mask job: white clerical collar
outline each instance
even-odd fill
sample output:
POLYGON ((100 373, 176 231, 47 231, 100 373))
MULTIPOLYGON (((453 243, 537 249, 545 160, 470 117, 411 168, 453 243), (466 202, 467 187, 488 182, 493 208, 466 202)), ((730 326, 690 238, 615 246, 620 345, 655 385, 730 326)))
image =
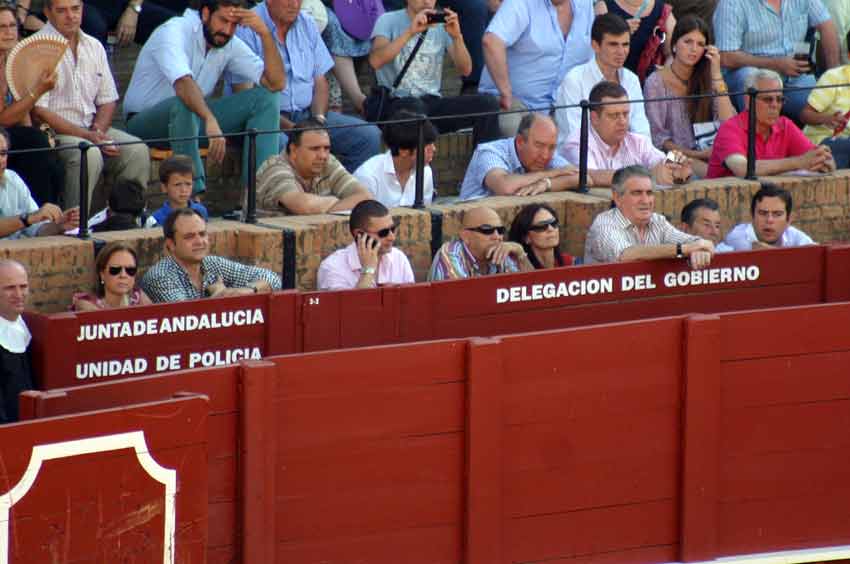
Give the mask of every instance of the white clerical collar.
POLYGON ((29 345, 31 340, 31 335, 22 317, 19 315, 15 321, 10 321, 0 316, 0 346, 13 353, 24 353, 29 345))

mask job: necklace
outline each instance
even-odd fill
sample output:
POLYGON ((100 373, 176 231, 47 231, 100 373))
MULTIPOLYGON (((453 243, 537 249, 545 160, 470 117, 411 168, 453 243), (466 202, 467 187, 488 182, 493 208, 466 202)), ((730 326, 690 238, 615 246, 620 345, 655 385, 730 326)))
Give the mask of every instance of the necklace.
POLYGON ((670 64, 670 70, 675 77, 677 79, 685 86, 687 87, 689 83, 689 80, 681 77, 675 70, 674 66, 675 62, 670 64))

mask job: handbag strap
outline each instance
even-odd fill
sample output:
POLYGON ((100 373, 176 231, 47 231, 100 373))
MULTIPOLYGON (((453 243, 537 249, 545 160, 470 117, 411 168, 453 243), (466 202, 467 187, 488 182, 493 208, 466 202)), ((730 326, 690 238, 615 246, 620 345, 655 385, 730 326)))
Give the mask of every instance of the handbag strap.
POLYGON ((641 18, 642 13, 646 8, 649 3, 650 0, 643 0, 642 4, 640 6, 636 12, 634 17, 639 18, 641 18))
POLYGON ((399 86, 413 59, 423 43, 428 30, 426 28, 419 36, 416 44, 413 49, 393 83, 392 89, 395 90, 399 86))

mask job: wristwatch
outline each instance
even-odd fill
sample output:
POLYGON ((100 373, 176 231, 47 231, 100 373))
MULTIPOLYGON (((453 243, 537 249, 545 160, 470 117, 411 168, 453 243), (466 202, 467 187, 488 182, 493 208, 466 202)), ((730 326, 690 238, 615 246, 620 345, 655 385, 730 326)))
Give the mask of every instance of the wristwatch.
POLYGON ((682 247, 682 243, 676 243, 676 249, 675 247, 676 253, 676 258, 680 258, 678 259, 684 258, 683 250, 682 247))
POLYGON ((128 5, 128 6, 138 14, 141 12, 142 8, 142 1, 136 0, 131 0, 128 5))
POLYGON ((28 219, 28 213, 21 213, 19 217, 20 220, 24 226, 25 227, 30 227, 31 225, 28 219))
POLYGON ((364 275, 374 275, 376 271, 375 267, 363 267, 361 270, 361 274, 364 275))

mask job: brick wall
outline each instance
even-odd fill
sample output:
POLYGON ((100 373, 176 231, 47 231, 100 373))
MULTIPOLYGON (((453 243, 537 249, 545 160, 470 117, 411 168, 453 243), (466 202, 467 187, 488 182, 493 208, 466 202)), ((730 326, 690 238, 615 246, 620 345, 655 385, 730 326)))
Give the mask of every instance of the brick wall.
MULTIPOLYGON (((317 269, 323 257, 351 242, 347 216, 319 215, 311 216, 262 218, 257 226, 216 219, 210 223, 211 252, 282 272, 285 229, 294 232, 297 288, 315 289, 317 269)), ((67 308, 74 290, 93 290, 94 280, 94 243, 65 237, 52 237, 4 242, 0 248, 2 256, 18 260, 30 267, 33 308, 43 311, 59 311, 67 308)), ((769 179, 791 190, 795 201, 795 224, 820 242, 850 241, 850 170, 823 177, 783 177, 769 179)), ((508 226, 522 206, 532 200, 509 197, 494 197, 480 202, 433 206, 429 211, 400 208, 391 210, 399 225, 397 244, 411 259, 417 280, 424 280, 431 261, 432 212, 441 215, 443 242, 455 237, 460 229, 463 211, 484 203, 495 210, 508 226)), ((697 197, 711 197, 719 202, 726 231, 733 225, 750 219, 749 205, 759 183, 730 179, 697 182, 656 193, 656 210, 677 222, 683 204, 697 197)), ((554 208, 561 223, 562 249, 576 256, 582 256, 586 233, 596 215, 610 207, 610 189, 592 189, 589 194, 561 193, 539 195, 533 200, 547 202, 554 208)), ((142 273, 161 257, 163 246, 162 229, 154 228, 99 234, 99 238, 108 241, 120 239, 128 241, 138 251, 142 273)))

